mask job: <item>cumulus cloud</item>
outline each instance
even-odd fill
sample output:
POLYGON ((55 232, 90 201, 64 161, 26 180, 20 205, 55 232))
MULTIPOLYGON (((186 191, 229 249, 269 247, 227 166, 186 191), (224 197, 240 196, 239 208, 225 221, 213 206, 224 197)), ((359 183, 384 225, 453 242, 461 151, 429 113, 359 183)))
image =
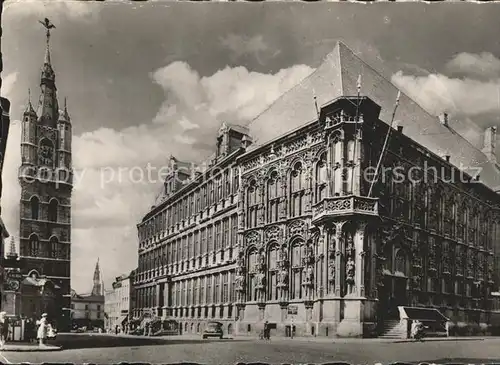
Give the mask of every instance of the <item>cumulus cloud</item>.
POLYGON ((249 55, 255 57, 259 63, 263 64, 263 57, 266 56, 272 58, 276 57, 281 53, 280 50, 272 49, 264 40, 262 35, 258 35, 251 37, 233 34, 229 34, 220 38, 220 42, 223 47, 230 50, 236 58, 249 55))
POLYGON ((2 79, 2 85, 1 94, 4 95, 9 95, 11 92, 17 80, 18 74, 18 72, 12 72, 2 79))
POLYGON ((392 80, 395 84, 406 92, 429 111, 434 114, 438 114, 445 111, 462 115, 475 116, 487 113, 498 113, 500 109, 499 95, 500 91, 500 79, 494 79, 487 81, 483 81, 466 78, 461 79, 453 78, 440 74, 431 74, 427 76, 418 76, 406 75, 400 71, 393 75, 392 80))
POLYGON ((18 17, 30 17, 35 16, 42 19, 50 13, 51 19, 56 18, 61 15, 68 17, 72 20, 93 20, 98 13, 101 6, 98 2, 91 1, 67 0, 46 0, 42 1, 38 0, 6 0, 3 5, 3 11, 6 15, 18 17))
POLYGON ((413 75, 399 71, 392 76, 392 81, 419 104, 432 114, 437 115, 446 112, 450 114, 451 126, 478 148, 482 148, 484 128, 499 124, 500 101, 500 63, 490 54, 484 53, 477 55, 462 53, 447 63, 447 70, 468 74, 468 77, 451 77, 443 74, 413 75), (491 76, 496 72, 496 77, 491 76))
POLYGON ((477 77, 481 79, 485 79, 493 77, 496 78, 500 77, 500 60, 491 53, 485 52, 478 54, 474 54, 463 52, 458 54, 446 64, 446 69, 453 73, 464 75, 468 75, 472 77, 477 77))
MULTIPOLYGON (((108 287, 113 278, 137 266, 137 236, 136 225, 158 196, 167 167, 168 156, 172 154, 182 160, 197 162, 206 158, 213 153, 216 133, 223 121, 244 124, 268 106, 281 95, 313 71, 308 66, 296 66, 271 74, 262 74, 249 71, 242 67, 225 68, 209 76, 202 77, 185 62, 175 62, 154 72, 150 76, 164 91, 165 99, 153 121, 146 121, 140 125, 119 130, 105 127, 73 137, 73 161, 75 172, 72 211, 72 287, 79 292, 88 292, 91 288, 93 269, 98 256, 102 263, 105 280, 108 287)), ((2 202, 7 225, 14 232, 18 232, 19 222, 19 201, 20 191, 17 179, 17 170, 20 163, 20 124, 15 124, 9 137, 4 172, 5 198, 2 202)))

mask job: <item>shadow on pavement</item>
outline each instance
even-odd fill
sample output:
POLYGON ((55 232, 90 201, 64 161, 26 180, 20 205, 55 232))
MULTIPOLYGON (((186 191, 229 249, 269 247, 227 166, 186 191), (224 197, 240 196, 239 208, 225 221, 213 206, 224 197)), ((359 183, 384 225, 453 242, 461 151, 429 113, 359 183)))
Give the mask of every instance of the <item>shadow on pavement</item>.
MULTIPOLYGON (((489 359, 467 358, 447 358, 437 359, 425 361, 411 362, 407 362, 410 364, 418 364, 422 365, 427 364, 440 364, 453 365, 476 364, 480 364, 484 365, 493 364, 497 365, 500 364, 500 355, 498 359, 489 359)), ((395 364, 397 363, 392 363, 395 364)))
POLYGON ((226 342, 233 341, 229 339, 216 340, 190 339, 170 339, 135 337, 125 337, 109 335, 81 334, 58 334, 57 338, 49 344, 53 345, 60 346, 64 349, 102 348, 113 347, 133 347, 146 346, 163 345, 186 344, 199 344, 211 342, 226 342))

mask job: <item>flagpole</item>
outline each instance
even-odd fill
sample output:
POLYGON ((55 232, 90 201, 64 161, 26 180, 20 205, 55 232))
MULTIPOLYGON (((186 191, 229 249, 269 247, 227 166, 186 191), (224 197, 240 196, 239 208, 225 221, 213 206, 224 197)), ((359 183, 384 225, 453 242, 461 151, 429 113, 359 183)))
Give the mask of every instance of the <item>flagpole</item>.
POLYGON ((381 163, 383 159, 391 131, 395 116, 399 103, 401 93, 398 91, 397 97, 391 120, 386 136, 382 150, 377 164, 373 180, 372 180, 369 191, 367 196, 370 197, 374 186, 375 182, 378 178, 379 171, 381 163))
POLYGON ((356 165, 356 154, 358 135, 357 137, 358 131, 358 127, 359 111, 360 101, 361 79, 361 75, 359 75, 357 82, 357 90, 356 111, 355 121, 354 136, 354 142, 353 159, 353 163, 351 175, 351 194, 354 194, 353 190, 354 180, 354 173, 356 165))

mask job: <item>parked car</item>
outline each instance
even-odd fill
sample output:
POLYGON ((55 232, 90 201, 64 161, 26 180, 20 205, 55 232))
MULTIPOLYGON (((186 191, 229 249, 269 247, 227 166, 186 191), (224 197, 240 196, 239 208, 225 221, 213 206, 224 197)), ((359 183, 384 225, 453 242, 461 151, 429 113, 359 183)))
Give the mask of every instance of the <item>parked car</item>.
POLYGON ((208 322, 206 327, 203 332, 202 336, 203 340, 209 337, 219 337, 219 339, 223 339, 223 334, 222 323, 218 322, 208 322))

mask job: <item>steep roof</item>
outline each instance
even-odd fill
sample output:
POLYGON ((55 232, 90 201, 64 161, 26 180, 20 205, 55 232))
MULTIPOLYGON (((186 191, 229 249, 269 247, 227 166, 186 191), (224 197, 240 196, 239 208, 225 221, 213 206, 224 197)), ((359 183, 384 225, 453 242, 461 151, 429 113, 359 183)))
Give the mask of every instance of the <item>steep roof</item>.
MULTIPOLYGON (((342 96, 355 96, 357 92, 357 80, 361 74, 361 95, 367 96, 381 106, 380 119, 389 124, 398 92, 397 87, 357 56, 343 42, 338 42, 333 51, 326 56, 322 64, 311 74, 283 95, 249 124, 250 135, 254 138, 253 149, 317 118, 313 97, 317 97, 318 106, 321 106, 332 100, 342 96)), ((430 114, 408 96, 402 93, 396 116, 399 125, 404 127, 405 134, 438 155, 451 155, 450 162, 459 168, 473 172, 469 167, 482 167, 481 181, 491 188, 499 187, 498 168, 490 162, 483 153, 451 128, 443 125, 436 116, 430 114)))

